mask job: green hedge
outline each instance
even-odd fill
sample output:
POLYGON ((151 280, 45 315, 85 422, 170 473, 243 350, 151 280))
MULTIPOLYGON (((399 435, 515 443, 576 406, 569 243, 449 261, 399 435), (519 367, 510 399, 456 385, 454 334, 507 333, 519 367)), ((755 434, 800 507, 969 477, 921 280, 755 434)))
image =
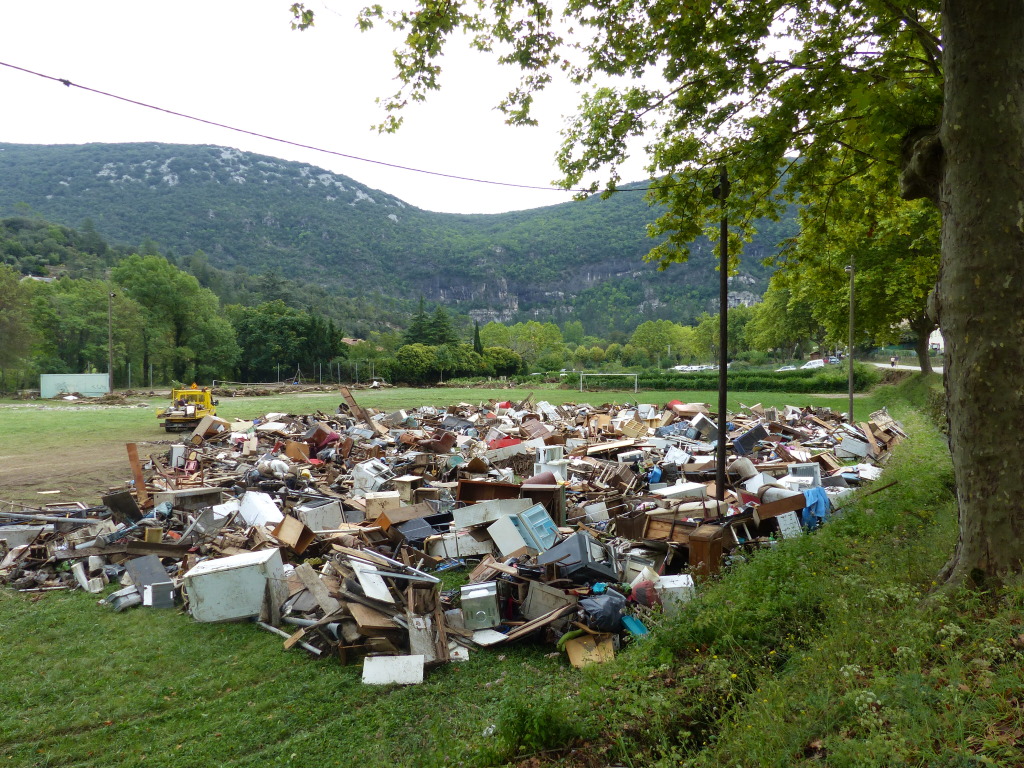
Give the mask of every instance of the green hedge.
MULTIPOLYGON (((730 370, 728 374, 728 387, 730 391, 767 391, 805 393, 838 393, 848 391, 848 373, 846 367, 834 365, 823 368, 777 372, 770 370, 730 370)), ((718 372, 714 371, 682 372, 640 374, 639 387, 646 390, 690 390, 701 391, 716 390, 718 386, 718 372)), ((871 365, 854 364, 854 388, 858 393, 869 389, 881 382, 881 369, 871 365)), ((587 389, 622 389, 623 378, 592 376, 586 379, 587 389)))

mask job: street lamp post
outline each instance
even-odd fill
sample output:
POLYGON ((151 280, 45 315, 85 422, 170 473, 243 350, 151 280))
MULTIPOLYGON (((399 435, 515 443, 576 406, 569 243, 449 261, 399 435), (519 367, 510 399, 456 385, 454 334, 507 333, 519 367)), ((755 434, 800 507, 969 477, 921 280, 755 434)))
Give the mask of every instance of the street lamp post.
POLYGON ((727 200, 730 190, 730 184, 725 164, 719 167, 719 183, 712 193, 714 199, 719 201, 721 209, 720 234, 719 285, 719 350, 718 413, 718 437, 716 449, 716 483, 717 499, 724 500, 726 492, 727 387, 728 345, 727 341, 728 323, 728 269, 729 265, 728 244, 728 217, 727 200))
POLYGON ((848 351, 848 384, 849 406, 848 412, 850 425, 854 424, 854 372, 853 361, 854 339, 854 279, 855 275, 854 258, 851 253, 851 264, 844 269, 848 272, 850 278, 849 289, 849 328, 848 351))
POLYGON ((109 292, 108 297, 108 388, 110 393, 113 394, 114 390, 113 355, 112 332, 112 301, 116 294, 113 292, 109 292))

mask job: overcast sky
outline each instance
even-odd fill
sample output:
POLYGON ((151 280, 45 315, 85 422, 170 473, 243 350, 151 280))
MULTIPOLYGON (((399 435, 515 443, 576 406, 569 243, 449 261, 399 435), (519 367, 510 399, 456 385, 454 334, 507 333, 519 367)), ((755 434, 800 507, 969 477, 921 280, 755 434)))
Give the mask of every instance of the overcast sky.
MULTIPOLYGON (((390 56, 393 41, 384 30, 361 34, 354 27, 354 13, 363 3, 315 0, 307 4, 317 12, 317 26, 305 33, 290 30, 289 0, 179 0, 173 3, 113 0, 0 0, 0 62, 69 80, 74 83, 225 124, 334 151, 400 165, 494 181, 544 186, 559 176, 553 160, 564 113, 575 107, 575 94, 566 88, 540 100, 540 127, 509 128, 493 108, 516 77, 473 52, 447 57, 442 77, 443 89, 425 103, 407 108, 404 127, 395 135, 380 135, 371 129, 385 114, 374 100, 396 90, 390 56)), ((572 199, 566 191, 523 190, 443 179, 292 147, 127 104, 0 66, 4 111, 0 124, 0 141, 16 143, 156 142, 222 145, 324 167, 431 211, 489 213, 551 205, 572 199)), ((644 178, 640 160, 623 174, 624 181, 644 178)))

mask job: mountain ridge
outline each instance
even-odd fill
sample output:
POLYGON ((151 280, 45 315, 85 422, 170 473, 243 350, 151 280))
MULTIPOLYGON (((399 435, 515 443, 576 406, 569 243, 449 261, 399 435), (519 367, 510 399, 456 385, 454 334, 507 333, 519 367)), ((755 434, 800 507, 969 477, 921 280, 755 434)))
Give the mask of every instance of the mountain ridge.
MULTIPOLYGON (((413 302, 421 296, 479 320, 582 320, 591 334, 626 331, 647 319, 690 320, 703 311, 714 311, 717 294, 714 257, 709 243, 696 243, 690 261, 661 272, 642 258, 656 243, 646 236, 646 228, 659 214, 636 191, 500 214, 453 214, 424 211, 391 194, 315 166, 214 145, 138 144, 33 145, 0 143, 0 216, 17 214, 27 206, 50 220, 73 227, 89 219, 101 235, 115 243, 154 241, 160 249, 180 256, 202 251, 216 268, 279 273, 289 278, 325 286, 342 297, 377 295, 413 302)), ((790 233, 789 222, 769 223, 765 236, 746 246, 742 272, 732 282, 753 297, 763 293, 769 272, 759 261, 775 252, 774 244, 790 233)))

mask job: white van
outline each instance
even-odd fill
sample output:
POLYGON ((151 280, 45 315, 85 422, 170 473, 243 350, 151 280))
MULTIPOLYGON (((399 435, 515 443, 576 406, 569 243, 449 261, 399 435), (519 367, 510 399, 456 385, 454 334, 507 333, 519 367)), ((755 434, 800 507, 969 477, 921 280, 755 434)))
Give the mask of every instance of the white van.
POLYGON ((821 368, 825 366, 825 361, 822 359, 813 359, 815 360, 810 360, 801 366, 801 369, 808 369, 821 368))

